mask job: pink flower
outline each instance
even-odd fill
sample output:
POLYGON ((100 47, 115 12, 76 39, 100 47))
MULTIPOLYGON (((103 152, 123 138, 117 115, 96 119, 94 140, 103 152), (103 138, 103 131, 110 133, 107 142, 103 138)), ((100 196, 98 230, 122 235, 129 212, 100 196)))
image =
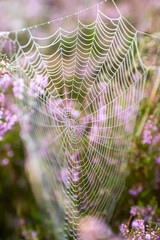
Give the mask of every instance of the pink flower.
POLYGON ((6 89, 12 84, 13 80, 9 74, 5 74, 1 76, 0 79, 0 88, 5 90, 6 89))
POLYGON ((0 65, 0 74, 3 74, 8 73, 9 69, 9 65, 7 61, 7 59, 3 60, 1 60, 0 65))
POLYGON ((120 227, 120 231, 123 237, 126 238, 128 237, 129 232, 128 228, 126 224, 121 224, 120 227))
POLYGON ((31 232, 31 236, 34 240, 37 236, 37 233, 34 231, 31 232))
POLYGON ((69 172, 67 168, 66 169, 62 169, 60 172, 60 180, 64 182, 63 183, 67 186, 65 187, 68 187, 70 186, 69 177, 69 172))
POLYGON ((99 134, 99 130, 97 125, 95 124, 94 124, 91 129, 90 136, 89 135, 90 142, 92 142, 96 141, 99 134))
POLYGON ((150 240, 151 239, 151 235, 150 234, 146 234, 145 237, 146 240, 150 240))
POLYGON ((142 144, 153 144, 153 145, 157 144, 160 139, 160 134, 156 135, 155 134, 155 133, 158 129, 157 125, 156 127, 157 120, 158 119, 152 116, 154 115, 150 115, 149 118, 146 123, 144 127, 143 136, 142 144))
POLYGON ((77 151, 73 153, 71 157, 72 157, 73 160, 76 160, 79 154, 79 152, 77 151))
POLYGON ((138 220, 133 220, 132 223, 132 227, 137 228, 138 228, 139 225, 138 220))
POLYGON ((132 214, 134 216, 138 215, 139 211, 139 207, 137 206, 133 206, 135 207, 131 207, 130 214, 132 214))
POLYGON ((79 172, 78 172, 74 170, 73 173, 73 180, 76 184, 79 180, 79 172))
POLYGON ((155 157, 155 161, 159 166, 160 164, 160 157, 155 157))
MULTIPOLYGON (((1 91, 0 96, 0 104, 1 108, 4 108, 5 102, 5 96, 1 91)), ((0 114, 0 118, 1 120, 1 115, 2 113, 0 114)), ((2 110, 0 111, 2 112, 2 110)))
POLYGON ((29 87, 30 89, 28 90, 28 94, 33 97, 35 97, 38 95, 36 94, 44 95, 46 91, 44 88, 45 88, 48 83, 48 78, 42 76, 42 75, 39 75, 35 76, 35 78, 31 79, 29 87))
POLYGON ((2 160, 0 164, 2 165, 0 166, 5 166, 9 164, 9 159, 6 158, 2 160))
POLYGON ((152 144, 155 145, 160 141, 160 133, 158 133, 153 139, 152 144))
POLYGON ((92 216, 87 216, 87 217, 82 220, 84 221, 81 221, 80 228, 80 236, 82 240, 89 240, 106 239, 110 233, 111 236, 111 234, 108 230, 106 225, 103 219, 92 216))
POLYGON ((142 185, 137 186, 139 187, 133 189, 129 189, 129 191, 130 195, 134 196, 138 196, 138 195, 143 189, 142 185))
POLYGON ((141 230, 144 234, 145 229, 144 220, 142 219, 135 219, 132 223, 132 227, 137 228, 135 229, 141 230))
POLYGON ((98 115, 97 113, 98 117, 97 115, 97 121, 100 123, 106 121, 106 106, 101 107, 98 111, 98 115))
POLYGON ((13 92, 16 98, 21 99, 23 99, 24 85, 24 80, 21 78, 18 79, 13 82, 13 92))
POLYGON ((1 105, 0 112, 0 142, 3 138, 3 135, 9 130, 10 130, 13 125, 14 125, 17 120, 17 116, 13 113, 12 113, 8 107, 6 99, 3 93, 1 93, 0 96, 0 107, 1 105))

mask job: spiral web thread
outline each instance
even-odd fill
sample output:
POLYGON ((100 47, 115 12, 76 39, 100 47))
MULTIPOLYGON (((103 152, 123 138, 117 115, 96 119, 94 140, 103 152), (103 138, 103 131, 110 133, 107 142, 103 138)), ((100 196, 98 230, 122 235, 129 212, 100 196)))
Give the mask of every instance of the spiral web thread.
POLYGON ((143 91, 147 73, 139 54, 137 43, 137 32, 121 15, 117 18, 107 17, 100 8, 101 4, 97 5, 96 18, 91 23, 86 24, 81 21, 81 14, 77 14, 77 26, 70 32, 61 27, 54 33, 47 37, 37 37, 32 28, 10 33, 11 43, 13 50, 9 61, 14 73, 15 81, 19 81, 24 88, 23 94, 17 100, 20 110, 20 121, 29 156, 29 170, 32 174, 33 184, 37 181, 39 185, 39 189, 35 183, 35 193, 41 193, 48 207, 55 229, 55 233, 58 239, 89 239, 85 230, 85 224, 101 224, 101 233, 105 234, 105 223, 110 221, 115 205, 123 191, 127 159, 127 151, 130 146, 131 138, 140 101, 143 97, 143 91))

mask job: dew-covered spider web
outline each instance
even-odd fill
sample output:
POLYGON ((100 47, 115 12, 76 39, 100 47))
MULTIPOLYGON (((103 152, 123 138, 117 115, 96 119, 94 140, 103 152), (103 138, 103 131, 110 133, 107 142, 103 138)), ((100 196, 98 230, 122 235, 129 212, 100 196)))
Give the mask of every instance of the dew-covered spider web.
POLYGON ((123 190, 125 181, 128 149, 130 148, 131 140, 140 101, 143 97, 144 87, 147 75, 147 69, 141 59, 138 46, 138 31, 120 14, 115 18, 109 17, 103 10, 103 5, 107 4, 103 2, 83 12, 79 12, 69 17, 73 24, 73 29, 68 29, 62 26, 68 21, 66 17, 59 25, 59 20, 27 28, 23 30, 3 33, 3 49, 7 52, 14 77, 15 84, 19 89, 20 94, 17 93, 17 102, 19 109, 19 118, 22 130, 22 134, 28 151, 27 167, 30 174, 36 195, 39 199, 41 194, 49 210, 57 239, 88 239, 86 228, 100 227, 99 235, 102 239, 105 235, 105 224, 110 221, 116 204, 123 190), (46 36, 42 29, 49 28, 52 23, 56 29, 46 36), (83 14, 90 15, 90 21, 86 23, 82 18, 83 14), (94 14, 89 13, 94 7, 94 14))

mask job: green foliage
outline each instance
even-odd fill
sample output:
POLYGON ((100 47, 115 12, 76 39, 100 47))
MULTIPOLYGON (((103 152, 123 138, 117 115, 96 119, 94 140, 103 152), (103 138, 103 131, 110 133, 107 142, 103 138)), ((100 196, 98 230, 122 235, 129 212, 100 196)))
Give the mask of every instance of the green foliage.
POLYGON ((0 207, 0 211, 1 215, 0 220, 0 239, 4 240, 4 239, 8 240, 13 239, 17 240, 24 239, 37 239, 42 240, 47 239, 54 239, 51 226, 51 223, 47 221, 46 215, 43 210, 38 207, 33 196, 32 191, 25 172, 25 153, 23 144, 21 140, 20 133, 20 129, 18 124, 16 124, 11 131, 7 133, 4 137, 3 141, 0 142, 0 207), (3 161, 7 159, 10 161, 3 161))

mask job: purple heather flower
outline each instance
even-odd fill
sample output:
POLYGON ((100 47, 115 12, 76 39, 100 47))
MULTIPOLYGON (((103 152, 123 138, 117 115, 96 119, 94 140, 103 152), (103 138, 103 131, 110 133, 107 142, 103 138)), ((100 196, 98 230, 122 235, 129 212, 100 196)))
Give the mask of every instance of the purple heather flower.
POLYGON ((28 94, 33 97, 35 97, 38 95, 36 94, 44 95, 45 93, 45 89, 44 89, 48 83, 48 78, 46 78, 40 75, 38 75, 33 79, 31 79, 29 87, 30 89, 28 90, 28 94))
POLYGON ((131 207, 130 214, 134 216, 138 215, 139 213, 139 207, 137 206, 133 206, 135 207, 131 207))
POLYGON ((1 66, 5 66, 6 64, 4 60, 1 61, 1 66))
POLYGON ((9 111, 6 111, 3 116, 4 116, 4 120, 0 120, 0 142, 3 138, 3 136, 5 133, 6 132, 11 129, 11 128, 15 123, 17 120, 17 119, 16 115, 11 114, 9 111))
POLYGON ((141 185, 140 185, 135 189, 129 189, 129 191, 130 195, 134 196, 138 196, 139 193, 143 190, 143 186, 141 185))
POLYGON ((105 106, 103 107, 98 110, 97 119, 98 122, 101 123, 105 121, 106 121, 106 107, 105 106))
POLYGON ((1 93, 0 96, 0 142, 3 138, 3 136, 5 133, 6 132, 11 129, 11 128, 15 123, 17 120, 17 116, 11 112, 9 108, 8 107, 6 99, 3 93, 1 93))
POLYGON ((66 169, 62 169, 60 172, 60 180, 63 181, 67 188, 68 187, 70 186, 69 177, 69 172, 67 168, 66 169))
POLYGON ((25 16, 29 19, 37 18, 39 17, 41 12, 42 12, 42 8, 43 4, 42 6, 41 1, 37 0, 29 0, 27 3, 25 13, 24 11, 25 16))
POLYGON ((145 144, 151 144, 152 138, 151 131, 147 130, 147 128, 146 128, 143 133, 143 139, 142 143, 145 144))
POLYGON ((133 77, 133 81, 135 82, 139 81, 139 75, 138 74, 134 74, 133 77))
POLYGON ((132 221, 132 227, 137 228, 139 227, 139 224, 137 219, 136 219, 132 221))
POLYGON ((66 108, 67 112, 69 111, 74 118, 78 118, 80 114, 80 111, 75 109, 73 106, 74 106, 74 102, 70 100, 68 100, 66 104, 66 108))
POLYGON ((91 129, 90 136, 89 135, 90 142, 93 142, 97 140, 97 135, 98 137, 99 131, 98 126, 95 124, 93 124, 91 129))
POLYGON ((73 180, 76 184, 79 180, 79 172, 75 171, 73 173, 73 180))
POLYGON ((152 143, 154 145, 156 145, 160 140, 160 133, 159 133, 155 136, 154 137, 152 143))
POLYGON ((144 220, 142 219, 137 219, 138 227, 137 228, 143 232, 145 231, 145 229, 144 220))
POLYGON ((0 164, 2 165, 0 166, 5 166, 9 164, 9 159, 6 158, 2 160, 0 164))
POLYGON ((32 238, 36 238, 37 237, 37 233, 34 231, 32 231, 31 234, 32 238))
POLYGON ((120 227, 120 231, 123 237, 126 238, 128 237, 129 232, 128 228, 126 224, 121 224, 120 227))
POLYGON ((1 75, 0 80, 0 88, 5 90, 6 89, 10 86, 13 81, 13 80, 9 74, 3 74, 5 75, 1 75))
POLYGON ((157 144, 160 139, 160 138, 159 134, 155 136, 154 137, 154 133, 158 130, 158 127, 156 125, 157 121, 158 121, 156 117, 153 117, 153 115, 150 115, 149 118, 146 123, 144 127, 143 136, 142 144, 150 144, 152 143, 153 145, 157 144))
POLYGON ((86 216, 86 218, 84 218, 80 225, 80 236, 82 240, 93 240, 102 239, 106 239, 111 233, 108 229, 106 225, 106 224, 103 219, 97 217, 91 216, 86 216))
POLYGON ((150 240, 151 239, 151 235, 150 234, 146 234, 145 237, 146 240, 150 240))
POLYGON ((131 207, 130 214, 134 216, 138 216, 140 214, 143 218, 144 220, 148 222, 153 216, 155 213, 153 208, 151 207, 153 206, 148 205, 147 206, 142 208, 143 207, 135 206, 131 207))
MULTIPOLYGON (((1 108, 4 108, 5 104, 6 100, 5 102, 6 98, 5 100, 5 96, 1 91, 0 96, 0 104, 1 108)), ((1 111, 0 116, 0 120, 1 118, 2 110, 0 108, 1 111)))
POLYGON ((160 164, 160 157, 155 157, 155 161, 159 166, 160 164))
POLYGON ((54 101, 51 97, 49 100, 49 107, 50 105, 49 109, 51 113, 54 117, 56 120, 62 120, 64 112, 62 101, 62 99, 54 99, 54 101))
POLYGON ((154 213, 154 211, 152 207, 153 206, 147 205, 147 207, 144 207, 141 212, 141 214, 146 222, 150 222, 148 221, 153 217, 154 213))
POLYGON ((73 153, 71 157, 73 160, 76 160, 79 154, 79 152, 77 151, 73 153))
POLYGON ((0 74, 4 74, 8 73, 9 67, 9 62, 8 64, 7 60, 1 60, 0 65, 0 74))
POLYGON ((118 118, 122 120, 124 125, 125 129, 126 132, 130 132, 132 130, 132 126, 131 121, 133 117, 135 109, 131 109, 130 107, 123 108, 121 105, 117 104, 114 108, 115 114, 118 118))
MULTIPOLYGON (((152 239, 156 240, 160 238, 157 236, 159 229, 158 231, 156 230, 150 229, 148 225, 145 226, 145 221, 142 219, 137 218, 139 219, 133 219, 131 226, 132 224, 132 227, 131 232, 126 224, 121 224, 120 226, 120 230, 122 235, 124 239, 140 240, 147 239, 152 239), (145 232, 145 228, 146 226, 146 230, 145 232)), ((143 210, 153 212, 152 209, 152 207, 148 205, 148 206, 143 209, 143 210)), ((138 210, 137 206, 136 207, 138 210)), ((148 220, 147 221, 148 223, 148 220)))
POLYGON ((21 99, 23 99, 24 83, 24 80, 21 78, 18 79, 13 82, 13 92, 16 98, 21 99))

